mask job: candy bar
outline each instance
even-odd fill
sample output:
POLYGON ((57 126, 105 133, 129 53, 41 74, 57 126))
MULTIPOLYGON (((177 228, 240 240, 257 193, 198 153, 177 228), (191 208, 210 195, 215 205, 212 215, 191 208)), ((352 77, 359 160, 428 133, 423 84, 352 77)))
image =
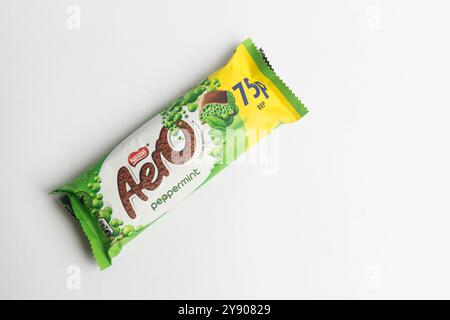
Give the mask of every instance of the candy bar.
POLYGON ((280 125, 297 121, 307 113, 307 109, 275 73, 261 50, 257 49, 251 40, 247 39, 239 45, 227 64, 196 85, 186 93, 169 104, 156 116, 143 125, 87 170, 74 180, 53 190, 52 194, 62 194, 61 202, 79 222, 90 242, 96 261, 101 269, 107 268, 127 243, 136 237, 177 204, 223 169, 231 162, 280 125), (236 137, 241 137, 242 148, 235 147, 236 137))

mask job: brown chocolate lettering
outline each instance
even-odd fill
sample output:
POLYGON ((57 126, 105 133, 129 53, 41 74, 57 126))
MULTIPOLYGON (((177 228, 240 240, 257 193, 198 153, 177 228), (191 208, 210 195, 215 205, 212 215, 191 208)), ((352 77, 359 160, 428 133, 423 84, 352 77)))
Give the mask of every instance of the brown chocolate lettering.
POLYGON ((163 157, 170 163, 178 165, 182 165, 192 158, 195 150, 196 143, 194 131, 187 122, 180 120, 178 124, 180 130, 183 134, 185 139, 185 144, 183 149, 179 151, 172 150, 168 140, 169 132, 168 128, 164 127, 161 129, 159 137, 156 142, 155 149, 151 155, 153 162, 148 162, 143 164, 139 172, 139 182, 135 181, 131 173, 127 167, 123 166, 119 169, 117 177, 118 190, 121 201, 129 217, 133 219, 137 216, 131 202, 131 197, 135 196, 139 197, 142 201, 148 201, 148 196, 142 191, 145 190, 153 191, 160 186, 164 176, 169 176, 170 172, 163 162, 163 157))

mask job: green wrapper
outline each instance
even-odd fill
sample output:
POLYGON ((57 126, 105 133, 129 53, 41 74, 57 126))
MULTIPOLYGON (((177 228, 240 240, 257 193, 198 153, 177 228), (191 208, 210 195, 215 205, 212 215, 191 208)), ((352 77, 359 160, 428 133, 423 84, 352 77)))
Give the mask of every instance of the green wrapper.
POLYGON ((164 107, 161 113, 148 121, 87 170, 74 180, 55 189, 52 194, 62 194, 61 202, 79 222, 90 243, 98 265, 103 269, 111 265, 112 259, 120 253, 124 246, 160 218, 179 202, 185 198, 222 170, 232 161, 282 124, 298 121, 307 111, 301 102, 275 73, 260 50, 256 48, 251 40, 247 39, 238 46, 229 62, 190 90, 164 107))

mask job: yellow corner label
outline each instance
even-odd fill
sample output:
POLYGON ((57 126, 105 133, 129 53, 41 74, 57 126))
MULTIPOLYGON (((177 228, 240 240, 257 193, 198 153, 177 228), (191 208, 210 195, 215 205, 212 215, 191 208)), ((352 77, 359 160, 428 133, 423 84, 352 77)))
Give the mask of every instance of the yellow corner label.
POLYGON ((262 73, 246 48, 242 43, 236 50, 233 56, 226 65, 211 75, 209 79, 218 79, 221 84, 221 89, 231 91, 239 108, 239 115, 247 133, 253 132, 248 138, 248 147, 250 147, 264 137, 281 124, 297 121, 301 116, 289 102, 272 81, 262 73))

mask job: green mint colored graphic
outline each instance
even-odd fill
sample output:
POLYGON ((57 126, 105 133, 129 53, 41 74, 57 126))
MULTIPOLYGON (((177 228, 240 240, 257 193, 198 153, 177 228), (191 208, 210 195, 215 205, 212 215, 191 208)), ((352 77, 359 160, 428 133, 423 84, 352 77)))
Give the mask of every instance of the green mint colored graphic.
POLYGON ((203 121, 207 123, 210 127, 224 130, 227 127, 233 122, 233 118, 232 116, 228 116, 211 114, 212 115, 204 115, 202 118, 203 121))
POLYGON ((122 230, 122 234, 126 237, 132 236, 134 234, 135 230, 135 228, 131 225, 128 225, 124 226, 122 230))
POLYGON ((110 223, 111 226, 114 227, 118 227, 122 225, 123 225, 123 221, 122 221, 118 219, 112 219, 110 223))
POLYGON ((216 78, 211 81, 207 79, 198 84, 194 88, 189 91, 183 96, 175 100, 160 113, 163 118, 162 122, 164 126, 168 128, 175 136, 178 131, 176 130, 179 129, 179 122, 183 117, 186 112, 182 107, 186 107, 187 111, 191 112, 195 112, 198 107, 198 101, 205 92, 209 92, 215 90, 220 86, 220 83, 216 78))
POLYGON ((195 102, 193 103, 191 103, 187 105, 187 108, 189 112, 195 112, 197 110, 198 106, 199 105, 195 102))
POLYGON ((221 103, 215 102, 204 105, 201 111, 200 115, 200 119, 203 123, 207 123, 210 127, 223 130, 232 124, 234 119, 234 116, 238 114, 239 110, 235 103, 235 98, 231 92, 227 91, 226 93, 227 97, 227 103, 221 103))

